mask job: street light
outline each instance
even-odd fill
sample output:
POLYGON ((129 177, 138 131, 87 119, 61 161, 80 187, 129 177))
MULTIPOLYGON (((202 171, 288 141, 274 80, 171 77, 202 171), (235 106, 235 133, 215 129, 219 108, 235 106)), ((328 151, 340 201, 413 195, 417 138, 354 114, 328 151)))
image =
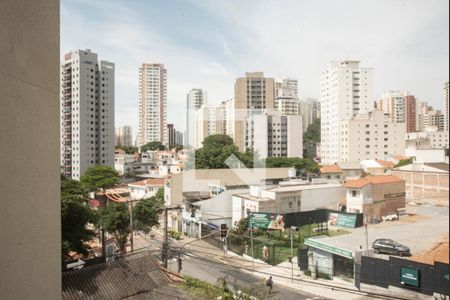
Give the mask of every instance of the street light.
POLYGON ((293 239, 292 230, 297 231, 299 230, 299 227, 295 226, 291 226, 290 230, 289 234, 290 232, 291 249, 291 255, 290 259, 291 265, 291 274, 292 284, 294 280, 293 279, 293 239))

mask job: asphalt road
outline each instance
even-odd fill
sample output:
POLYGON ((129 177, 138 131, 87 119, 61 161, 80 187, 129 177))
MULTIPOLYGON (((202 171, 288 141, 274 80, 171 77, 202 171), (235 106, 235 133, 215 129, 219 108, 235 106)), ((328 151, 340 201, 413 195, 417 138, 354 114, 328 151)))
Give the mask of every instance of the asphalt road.
MULTIPOLYGON (((236 267, 230 266, 220 262, 213 261, 204 257, 198 256, 190 252, 186 252, 183 256, 183 262, 181 274, 190 276, 212 283, 216 283, 217 279, 227 276, 227 281, 231 287, 235 282, 238 286, 247 287, 263 288, 264 286, 260 278, 254 276, 246 272, 241 271, 236 267)), ((319 299, 321 298, 279 285, 274 281, 274 285, 273 290, 269 297, 272 299, 300 300, 305 299, 319 299)), ((177 272, 177 262, 174 260, 169 260, 169 270, 177 272)))

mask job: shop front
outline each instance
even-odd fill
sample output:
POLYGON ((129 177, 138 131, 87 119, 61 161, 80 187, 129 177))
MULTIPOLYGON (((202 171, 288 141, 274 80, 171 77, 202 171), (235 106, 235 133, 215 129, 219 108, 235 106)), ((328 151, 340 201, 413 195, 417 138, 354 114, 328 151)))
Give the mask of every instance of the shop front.
POLYGON ((354 278, 354 253, 350 250, 334 246, 324 242, 322 237, 317 237, 315 238, 306 238, 305 243, 308 247, 308 266, 312 276, 315 277, 319 277, 331 279, 335 276, 350 278, 354 278))

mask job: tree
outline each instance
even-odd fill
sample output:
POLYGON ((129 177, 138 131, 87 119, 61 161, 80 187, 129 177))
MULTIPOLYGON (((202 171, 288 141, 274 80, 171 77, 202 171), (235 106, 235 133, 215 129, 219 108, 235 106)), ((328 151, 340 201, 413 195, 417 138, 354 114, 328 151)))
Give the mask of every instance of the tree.
POLYGON ((133 208, 133 229, 142 231, 146 233, 150 232, 151 228, 155 226, 159 226, 159 216, 163 210, 164 204, 164 189, 160 188, 155 196, 148 198, 140 200, 133 208))
POLYGON ((413 158, 409 158, 407 159, 403 159, 398 162, 395 166, 395 168, 397 168, 403 166, 408 165, 413 163, 413 158))
POLYGON ((141 152, 145 152, 149 150, 151 151, 158 150, 165 150, 166 148, 161 142, 157 141, 153 141, 146 144, 141 147, 141 152))
POLYGON ((128 205, 124 203, 119 203, 111 202, 106 208, 101 211, 100 224, 103 229, 114 236, 116 244, 122 254, 126 252, 126 245, 130 231, 130 217, 129 212, 128 205))
POLYGON ((265 160, 266 168, 287 167, 293 167, 301 173, 319 173, 319 168, 318 164, 314 161, 310 159, 293 158, 281 157, 270 157, 265 160))
POLYGON ((315 119, 308 127, 306 132, 304 133, 303 137, 303 141, 311 141, 316 143, 320 143, 321 139, 321 120, 319 119, 315 119))
POLYGON ((177 144, 173 147, 176 151, 179 151, 183 149, 184 148, 183 145, 177 144))
POLYGON ((229 168, 225 162, 232 154, 239 158, 240 154, 238 147, 233 144, 233 140, 229 136, 225 135, 217 134, 219 135, 211 135, 204 139, 203 143, 203 147, 195 151, 195 169, 214 169, 229 168))
POLYGON ((133 146, 126 146, 118 145, 114 148, 116 149, 120 149, 124 151, 125 151, 126 154, 133 154, 138 153, 138 148, 133 146))
POLYGON ((83 176, 81 176, 80 181, 83 188, 90 192, 103 191, 107 189, 115 186, 118 182, 118 174, 113 168, 106 166, 101 165, 97 165, 87 169, 83 176))
POLYGON ((240 235, 246 232, 249 227, 249 218, 248 217, 240 219, 236 226, 236 233, 240 235))
POLYGON ((97 215, 94 210, 90 208, 83 196, 84 190, 78 181, 67 179, 62 176, 61 179, 61 208, 62 254, 63 258, 67 256, 72 251, 86 255, 90 246, 86 243, 95 237, 95 232, 92 230, 87 228, 88 224, 97 224, 97 215))

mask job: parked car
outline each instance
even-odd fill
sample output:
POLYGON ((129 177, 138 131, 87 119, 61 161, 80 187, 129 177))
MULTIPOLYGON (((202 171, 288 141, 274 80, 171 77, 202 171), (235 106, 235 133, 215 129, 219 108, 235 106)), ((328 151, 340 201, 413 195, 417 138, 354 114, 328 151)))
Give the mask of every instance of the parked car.
POLYGON ((373 248, 375 253, 382 253, 400 256, 411 256, 410 250, 409 247, 402 245, 397 242, 396 242, 391 239, 378 239, 373 242, 372 248, 373 248))

